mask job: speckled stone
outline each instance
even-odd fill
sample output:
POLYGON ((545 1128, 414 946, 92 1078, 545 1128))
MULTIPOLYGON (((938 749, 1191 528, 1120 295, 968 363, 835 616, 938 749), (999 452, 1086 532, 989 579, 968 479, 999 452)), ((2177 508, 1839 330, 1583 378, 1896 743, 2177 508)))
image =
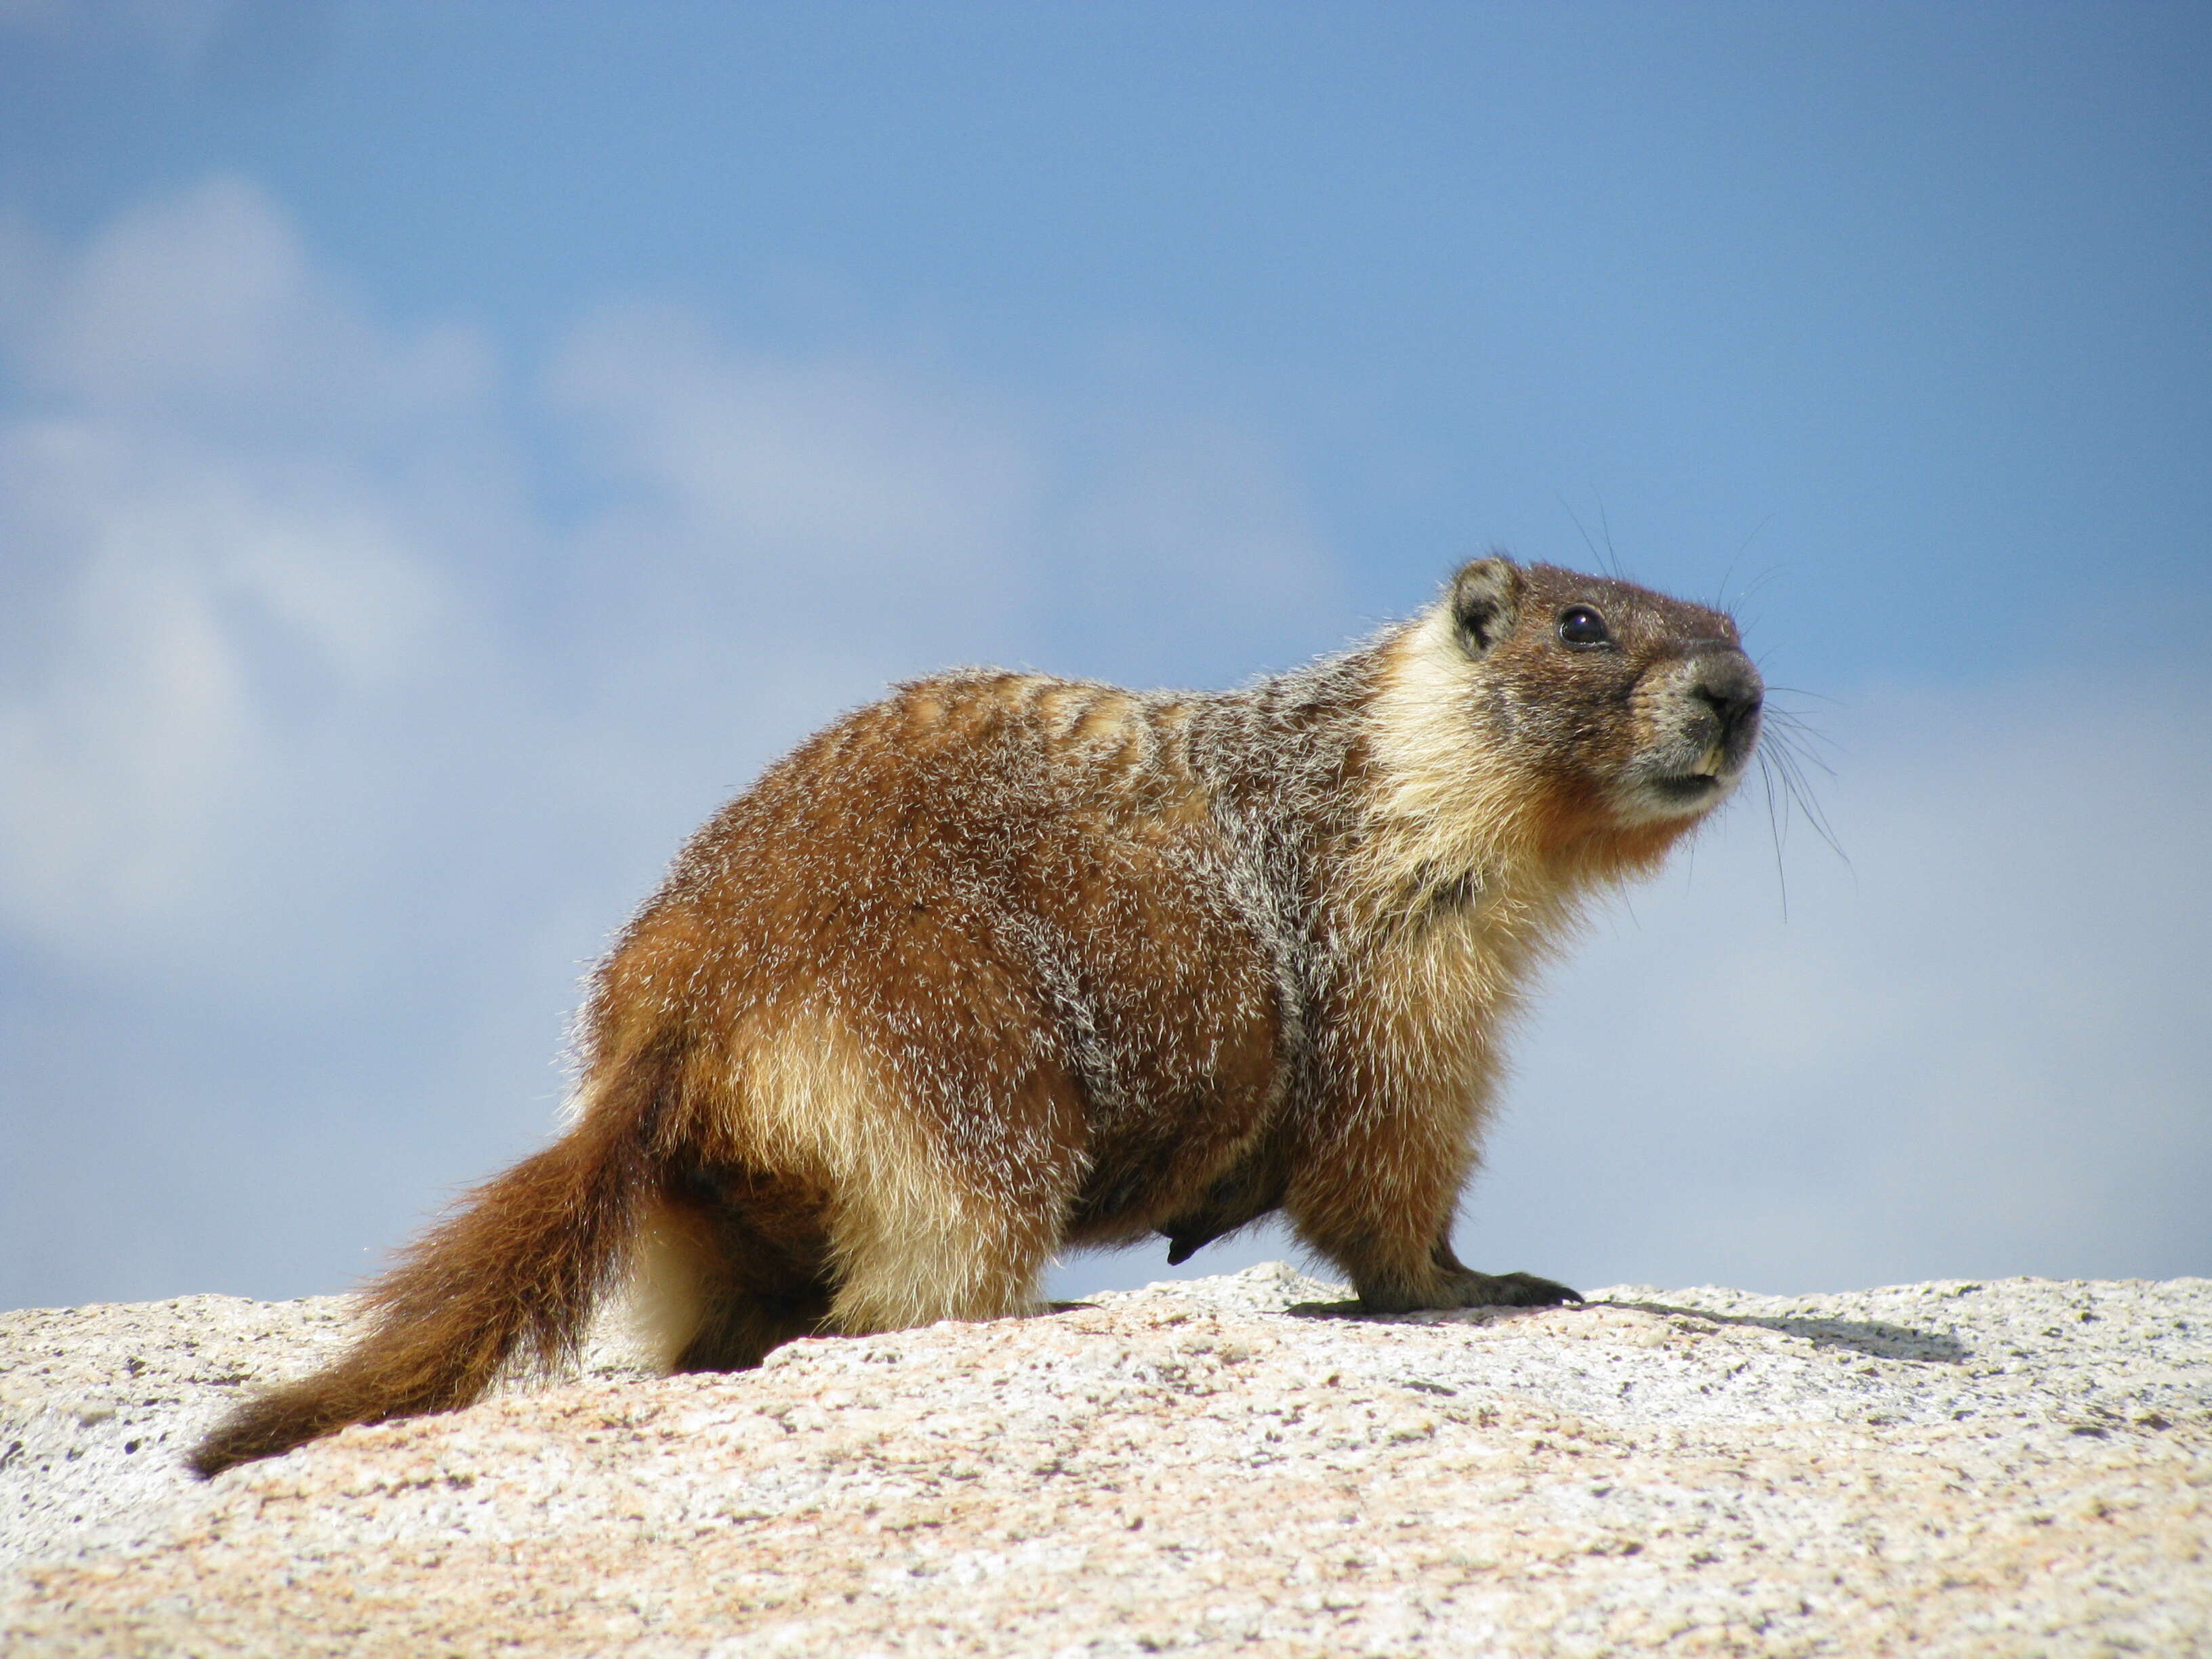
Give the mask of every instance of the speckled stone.
POLYGON ((1157 1287, 1034 1319, 793 1344, 750 1375, 641 1380, 604 1347, 582 1378, 442 1418, 359 1430, 201 1486, 182 1478, 178 1452, 241 1388, 301 1369, 343 1333, 343 1304, 256 1304, 223 1298, 0 1317, 0 1540, 17 1558, 0 1584, 0 1648, 21 1655, 1116 1655, 1192 1650, 1263 1655, 2212 1655, 2212 1282, 1934 1284, 1805 1298, 1623 1286, 1581 1308, 1356 1318, 1325 1304, 1339 1292, 1274 1265, 1230 1278, 1157 1287))

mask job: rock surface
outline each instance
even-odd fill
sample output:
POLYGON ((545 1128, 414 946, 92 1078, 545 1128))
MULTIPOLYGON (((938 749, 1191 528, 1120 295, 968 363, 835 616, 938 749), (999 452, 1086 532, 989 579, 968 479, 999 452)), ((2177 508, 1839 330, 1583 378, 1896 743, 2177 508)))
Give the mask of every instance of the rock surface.
POLYGON ((1342 1293, 1273 1265, 1231 1278, 1164 1285, 1028 1320, 793 1344, 750 1375, 640 1379, 602 1348, 579 1379, 447 1417, 363 1429, 203 1486, 183 1478, 179 1453, 244 1389, 301 1370, 344 1335, 340 1300, 269 1305, 220 1297, 0 1316, 0 1650, 10 1655, 789 1655, 1460 1654, 2186 1655, 2212 1653, 2212 1281, 1942 1283, 1794 1299, 1626 1286, 1578 1308, 1360 1318, 1310 1304, 1342 1293))

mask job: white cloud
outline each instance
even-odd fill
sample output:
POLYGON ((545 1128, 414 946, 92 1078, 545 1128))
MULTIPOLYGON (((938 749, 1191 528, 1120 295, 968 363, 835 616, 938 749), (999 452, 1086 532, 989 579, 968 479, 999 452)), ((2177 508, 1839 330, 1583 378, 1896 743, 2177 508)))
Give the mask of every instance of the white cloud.
POLYGON ((591 463, 615 499, 579 538, 586 563, 626 572, 641 592, 671 568, 702 588, 668 615, 708 613, 761 663, 827 652, 876 679, 958 660, 1046 659, 1066 672, 1238 678, 1267 658, 1301 655, 1337 586, 1337 574, 1280 462, 1249 429, 1154 386, 1149 407, 1123 393, 1102 411, 1080 392, 1055 400, 974 385, 927 357, 781 356, 738 349, 684 312, 629 307, 587 319, 550 369, 550 396, 590 435, 591 463))
POLYGON ((0 417, 0 535, 11 597, 0 636, 0 945, 40 1014, 9 1028, 10 1059, 83 1134, 12 1164, 39 1186, 42 1260, 79 1262, 64 1295, 119 1294, 98 1262, 175 1256, 178 1277, 131 1291, 285 1285, 325 1284, 363 1241, 254 1231, 252 1206, 137 1203, 130 1225, 168 1229, 158 1248, 88 1224, 75 1248, 56 1233, 102 1211, 63 1194, 163 1168, 184 1124, 274 1229, 284 1144, 307 1097, 341 1180, 385 1181, 393 1233, 437 1181, 472 1174, 492 1145, 550 1122, 544 1061, 572 975, 694 823, 778 749, 892 676, 973 659, 1051 660, 1073 543, 1094 563, 1142 542, 1154 611, 1077 616, 1095 667, 1157 656, 1161 637, 1208 638, 1214 623, 1180 598, 1218 588, 1205 528, 1249 519, 1292 549, 1307 592, 1325 585, 1328 568, 1264 447, 1163 391, 1145 444, 1078 441, 1081 402, 1012 395, 911 353, 750 349, 681 310, 612 307, 577 325, 543 373, 507 380, 489 343, 466 331, 382 319, 312 256, 283 210, 248 181, 222 178, 124 215, 80 246, 0 222, 0 341, 21 395, 0 417), (1158 434, 1182 423, 1239 463, 1219 499, 1158 434), (556 479, 513 415, 572 439, 556 479), (91 1029, 133 1036, 83 1050, 91 1029))
POLYGON ((545 375, 546 396, 574 434, 575 470, 599 504, 566 534, 562 558, 586 592, 599 639, 580 641, 577 665, 604 710, 655 734, 646 750, 608 734, 609 744, 673 775, 692 768, 703 784, 720 790, 836 709, 872 696, 887 678, 1037 644, 1037 500, 1049 453, 1008 401, 930 369, 852 356, 770 354, 735 346, 691 313, 632 306, 585 319, 557 352, 545 375), (708 730, 724 744, 719 765, 701 752, 708 730))
MULTIPOLYGON (((406 757, 371 735, 425 698, 480 691, 453 648, 471 609, 443 535, 425 523, 423 483, 464 453, 497 447, 485 430, 485 354, 454 336, 380 329, 313 269, 281 214, 250 185, 222 179, 119 220, 80 251, 46 248, 19 228, 9 240, 3 334, 32 406, 0 426, 0 538, 25 599, 5 624, 12 665, 0 679, 0 756, 12 782, 0 812, 0 921, 64 957, 127 975, 155 969, 209 987, 206 952, 234 929, 263 947, 250 957, 288 977, 316 930, 359 896, 391 838, 374 805, 406 757)), ((462 528, 513 510, 495 501, 448 517, 462 528)))
POLYGON ((0 331, 15 368, 34 395, 251 440, 259 447, 287 450, 338 441, 381 453, 477 411, 489 389, 492 366, 483 341, 465 330, 441 327, 401 331, 380 326, 331 274, 316 269, 289 221, 263 191, 240 178, 222 177, 122 214, 82 249, 62 254, 21 222, 9 227, 0 252, 15 269, 0 331))
POLYGON ((1094 468, 1071 499, 1055 540, 1061 577, 1053 598, 1067 635, 1116 641, 1117 660, 1100 672, 1145 680, 1195 678, 1201 684, 1237 680, 1262 667, 1281 668, 1338 643, 1339 582, 1310 517, 1283 484, 1278 465, 1240 424, 1197 415, 1164 421, 1134 411, 1119 411, 1093 427, 1094 468), (1186 625, 1163 630, 1158 620, 1170 605, 1186 625), (1129 650, 1130 643, 1146 641, 1153 648, 1129 650))
POLYGON ((647 488, 664 510, 732 556, 758 559, 802 556, 844 586, 920 567, 995 577, 1034 520, 1042 461, 1014 408, 965 388, 856 359, 789 360, 732 348, 689 312, 630 307, 591 318, 572 337, 549 377, 556 401, 589 422, 617 476, 647 488))

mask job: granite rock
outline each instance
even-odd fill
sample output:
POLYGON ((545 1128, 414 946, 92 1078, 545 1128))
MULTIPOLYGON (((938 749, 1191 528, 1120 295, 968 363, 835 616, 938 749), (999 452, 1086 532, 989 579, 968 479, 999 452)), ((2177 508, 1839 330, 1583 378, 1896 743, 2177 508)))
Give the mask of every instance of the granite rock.
POLYGON ((343 1300, 261 1304, 226 1297, 0 1316, 0 1646, 9 1655, 873 1655, 877 1654, 2018 1655, 2212 1654, 2212 1281, 1936 1283, 1820 1297, 1615 1286, 1582 1307, 1358 1317, 1333 1288, 1274 1264, 1232 1277, 1149 1287, 1035 1318, 792 1344, 751 1374, 647 1378, 609 1336, 575 1376, 444 1417, 363 1428, 203 1485, 185 1477, 179 1454, 243 1390, 304 1370, 345 1334, 343 1300))

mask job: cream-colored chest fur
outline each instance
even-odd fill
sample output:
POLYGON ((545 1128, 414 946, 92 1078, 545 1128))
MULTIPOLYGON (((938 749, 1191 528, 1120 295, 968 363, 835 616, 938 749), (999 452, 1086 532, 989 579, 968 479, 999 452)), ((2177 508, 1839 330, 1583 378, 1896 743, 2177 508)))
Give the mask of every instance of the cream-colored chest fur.
POLYGON ((1486 747, 1472 700, 1479 694, 1440 617, 1430 617, 1411 627, 1389 647, 1370 717, 1369 744, 1373 767, 1368 833, 1346 871, 1346 906, 1358 991, 1352 1000, 1358 1042, 1373 1046, 1379 1072, 1395 1077, 1397 1094, 1427 1098, 1437 1113, 1476 1112, 1495 1078, 1501 1041, 1538 966, 1573 924, 1576 893, 1553 872, 1528 810, 1528 782, 1508 757, 1486 747))

